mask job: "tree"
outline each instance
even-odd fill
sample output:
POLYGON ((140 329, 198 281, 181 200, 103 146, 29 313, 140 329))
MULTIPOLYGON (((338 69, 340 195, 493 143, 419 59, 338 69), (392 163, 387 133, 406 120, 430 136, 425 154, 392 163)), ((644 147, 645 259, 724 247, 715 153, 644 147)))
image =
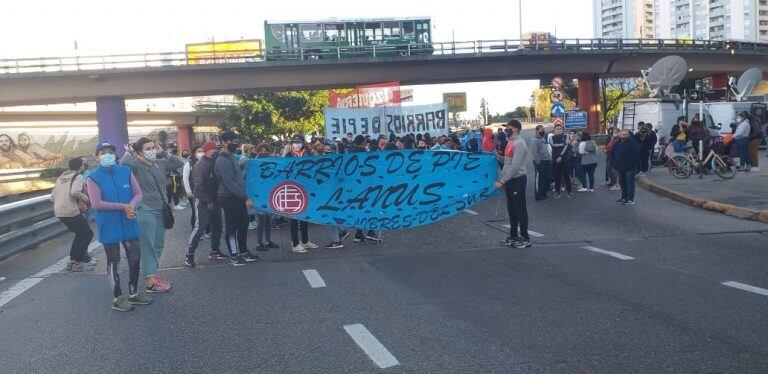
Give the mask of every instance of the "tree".
POLYGON ((481 99, 480 110, 481 110, 480 115, 481 118, 484 123, 484 125, 488 125, 491 118, 492 117, 489 111, 488 104, 487 100, 484 98, 481 99))
POLYGON ((328 105, 328 96, 327 91, 287 91, 283 92, 256 94, 242 94, 235 96, 238 102, 235 107, 228 109, 227 115, 220 125, 222 130, 234 130, 245 140, 253 142, 267 138, 274 137, 285 139, 294 134, 324 134, 323 107, 328 105))
POLYGON ((629 99, 634 99, 648 97, 649 93, 640 80, 632 79, 601 79, 601 100, 603 109, 602 113, 603 117, 602 121, 601 132, 605 132, 608 123, 613 123, 623 107, 623 101, 629 99))

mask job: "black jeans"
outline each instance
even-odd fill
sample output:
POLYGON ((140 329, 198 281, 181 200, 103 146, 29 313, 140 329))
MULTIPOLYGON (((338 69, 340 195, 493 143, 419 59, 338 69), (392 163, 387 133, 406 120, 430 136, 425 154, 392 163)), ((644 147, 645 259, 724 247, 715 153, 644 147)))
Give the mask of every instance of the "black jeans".
POLYGON ((552 170, 552 164, 550 160, 540 160, 538 166, 535 165, 536 174, 535 175, 535 200, 542 200, 547 198, 547 194, 550 187, 552 170))
POLYGON ((207 210, 207 203, 196 200, 196 204, 193 204, 193 212, 197 211, 197 220, 190 235, 187 246, 187 253, 194 254, 207 227, 210 225, 212 233, 210 246, 212 252, 219 252, 222 229, 221 209, 218 205, 214 204, 213 209, 207 210))
POLYGON ((195 206, 195 199, 193 198, 189 198, 188 196, 188 201, 191 208, 192 208, 192 212, 190 218, 190 223, 192 228, 196 227, 195 226, 196 217, 197 213, 197 210, 195 206))
POLYGON ((528 216, 526 203, 525 190, 527 182, 527 178, 524 174, 523 176, 509 180, 504 186, 507 203, 507 207, 510 224, 510 238, 517 238, 522 237, 523 240, 529 240, 528 227, 528 216))
POLYGON ((218 202, 224 211, 225 221, 225 240, 231 256, 247 251, 247 241, 248 215, 245 200, 237 197, 227 196, 218 198, 218 202))
MULTIPOLYGON (((139 278, 141 254, 139 240, 136 239, 122 242, 123 247, 125 251, 128 262, 129 274, 129 294, 133 296, 138 293, 138 282, 139 278)), ((104 247, 107 259, 107 273, 113 292, 113 296, 116 298, 122 295, 120 284, 119 272, 120 252, 120 243, 112 243, 110 244, 104 244, 104 247)))
POLYGON ((94 235, 84 215, 82 213, 74 217, 58 217, 67 227, 71 231, 75 234, 70 250, 70 261, 83 262, 87 254, 87 249, 94 235))
POLYGON ((257 214, 257 241, 260 245, 272 242, 271 241, 271 218, 269 214, 257 214), (266 238, 266 243, 262 240, 266 238))
POLYGON ((567 193, 572 193, 571 176, 570 171, 571 167, 566 157, 563 157, 561 162, 557 164, 556 160, 552 160, 554 178, 556 191, 556 194, 559 194, 561 190, 561 186, 565 183, 565 188, 567 193))
POLYGON ((640 155, 640 172, 647 173, 648 173, 649 169, 650 163, 651 152, 646 150, 641 150, 640 155))
POLYGON ((309 241, 308 236, 308 222, 294 219, 290 219, 290 231, 291 235, 292 243, 295 248, 299 243, 299 230, 301 233, 301 243, 306 243, 309 241))

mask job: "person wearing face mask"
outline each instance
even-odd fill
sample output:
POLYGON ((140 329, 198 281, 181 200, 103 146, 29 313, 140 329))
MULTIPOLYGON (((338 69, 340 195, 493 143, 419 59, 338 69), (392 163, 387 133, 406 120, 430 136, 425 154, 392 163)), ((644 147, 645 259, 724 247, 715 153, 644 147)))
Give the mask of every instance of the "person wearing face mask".
MULTIPOLYGON (((548 141, 545 133, 544 126, 538 125, 535 129, 535 136, 531 141, 531 149, 533 161, 535 169, 534 187, 535 191, 535 200, 546 200, 551 181, 551 174, 552 170, 551 157, 548 141)), ((486 129, 488 132, 490 129, 486 129)))
POLYGON ((93 237, 93 233, 84 214, 89 200, 87 195, 83 193, 84 181, 83 173, 85 162, 80 156, 69 160, 69 169, 58 178, 51 193, 50 198, 53 202, 55 216, 75 235, 70 248, 70 260, 67 265, 67 271, 76 272, 92 270, 93 263, 86 262, 87 248, 93 237))
POLYGON ((185 265, 189 267, 195 267, 195 253, 207 227, 211 227, 211 235, 209 261, 216 261, 228 258, 220 252, 220 247, 222 228, 221 208, 217 203, 218 183, 214 175, 213 171, 217 146, 215 142, 209 140, 196 150, 196 159, 191 178, 191 187, 194 192, 193 210, 196 214, 196 220, 187 243, 187 251, 185 257, 185 265))
POLYGON ((165 151, 151 139, 142 136, 132 147, 127 147, 126 152, 123 156, 120 163, 130 168, 142 189, 142 201, 136 208, 137 221, 140 227, 141 267, 142 273, 147 280, 146 287, 147 292, 163 293, 171 290, 171 284, 157 273, 158 264, 164 248, 165 240, 165 225, 163 215, 164 204, 167 200, 165 184, 166 176, 170 171, 180 169, 183 165, 183 161, 178 157, 165 151))
MULTIPOLYGON (((182 172, 183 164, 180 168, 168 171, 166 179, 166 195, 168 200, 168 204, 171 204, 175 210, 183 210, 185 207, 185 202, 181 199, 182 187, 182 172)), ((175 143, 168 144, 168 153, 178 157, 178 149, 175 143)), ((182 163, 186 161, 182 159, 182 163)))
MULTIPOLYGON (((290 220, 290 231, 292 242, 292 251, 296 253, 305 253, 310 249, 317 249, 319 246, 309 241, 308 222, 292 218, 290 220)), ((306 147, 306 143, 303 135, 297 134, 292 137, 291 144, 291 151, 284 157, 303 157, 310 154, 306 147)))
POLYGON ((737 122, 738 124, 733 134, 733 139, 734 139, 740 161, 739 171, 744 172, 750 171, 750 160, 749 149, 750 127, 751 127, 749 115, 746 111, 742 111, 737 117, 737 122))
POLYGON ((564 133, 563 125, 556 125, 554 128, 554 133, 549 135, 548 139, 552 152, 552 157, 553 173, 555 184, 555 192, 554 199, 560 199, 563 184, 565 185, 565 189, 569 198, 573 198, 570 174, 570 164, 571 146, 567 137, 564 133))
POLYGON ((617 171, 619 175, 619 181, 621 188, 621 198, 616 202, 625 205, 635 205, 635 179, 636 173, 640 164, 640 154, 641 152, 640 145, 633 139, 629 130, 621 130, 619 141, 613 146, 612 153, 613 166, 617 171))
POLYGON ((112 309, 120 311, 129 311, 136 305, 146 305, 152 302, 150 298, 140 293, 138 285, 141 259, 142 254, 139 241, 140 231, 136 216, 136 207, 142 200, 143 195, 137 179, 129 167, 116 164, 115 147, 109 143, 103 142, 97 146, 95 155, 100 166, 90 173, 86 182, 88 193, 95 215, 95 221, 99 236, 98 240, 103 245, 107 260, 107 274, 113 291, 112 309), (121 243, 125 251, 128 263, 129 283, 129 297, 123 296, 120 284, 119 268, 121 243))
POLYGON ((191 226, 194 229, 197 213, 197 208, 194 202, 194 185, 192 182, 192 171, 196 163, 204 154, 202 147, 198 146, 193 149, 194 152, 186 158, 186 161, 182 169, 182 179, 183 185, 189 204, 192 209, 191 218, 190 220, 191 226))
POLYGON ((497 159, 504 164, 499 176, 499 180, 492 185, 494 189, 504 188, 510 224, 510 232, 508 238, 500 244, 507 246, 513 246, 519 249, 527 248, 532 246, 528 231, 528 216, 525 197, 527 180, 526 171, 524 164, 527 157, 527 148, 525 142, 520 135, 522 124, 516 120, 512 120, 507 123, 504 132, 509 137, 507 146, 504 153, 497 154, 497 159))
POLYGON ((619 131, 616 127, 611 127, 608 131, 608 136, 609 136, 603 149, 606 158, 605 175, 605 184, 603 184, 611 189, 609 190, 618 190, 620 186, 617 186, 617 177, 612 161, 612 151, 611 153, 613 147, 619 139, 619 131))
POLYGON ((253 205, 246 193, 244 173, 234 155, 239 145, 236 133, 229 131, 221 133, 222 149, 214 165, 214 174, 219 183, 216 198, 218 203, 224 211, 225 233, 225 241, 230 253, 229 264, 235 266, 241 266, 261 259, 257 256, 251 253, 247 248, 248 215, 247 208, 253 205))

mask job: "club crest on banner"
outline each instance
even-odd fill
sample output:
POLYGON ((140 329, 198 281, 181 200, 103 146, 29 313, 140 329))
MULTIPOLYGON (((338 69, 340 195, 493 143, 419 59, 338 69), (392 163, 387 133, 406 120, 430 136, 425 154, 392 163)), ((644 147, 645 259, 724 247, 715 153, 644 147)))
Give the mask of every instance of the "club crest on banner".
POLYGON ((272 208, 275 212, 288 215, 297 215, 303 213, 308 208, 308 196, 305 189, 299 184, 291 182, 285 182, 279 184, 272 189, 269 200, 272 208))

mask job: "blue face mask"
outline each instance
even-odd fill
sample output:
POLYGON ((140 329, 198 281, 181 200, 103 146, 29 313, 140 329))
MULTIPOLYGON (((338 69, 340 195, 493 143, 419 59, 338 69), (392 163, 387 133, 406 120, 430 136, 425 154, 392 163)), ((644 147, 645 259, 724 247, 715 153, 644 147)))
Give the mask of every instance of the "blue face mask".
POLYGON ((116 157, 115 155, 111 153, 106 153, 108 154, 104 154, 99 157, 99 162, 101 166, 106 167, 113 167, 116 163, 116 157))
POLYGON ((236 160, 240 160, 243 156, 242 154, 234 153, 233 155, 236 160))

